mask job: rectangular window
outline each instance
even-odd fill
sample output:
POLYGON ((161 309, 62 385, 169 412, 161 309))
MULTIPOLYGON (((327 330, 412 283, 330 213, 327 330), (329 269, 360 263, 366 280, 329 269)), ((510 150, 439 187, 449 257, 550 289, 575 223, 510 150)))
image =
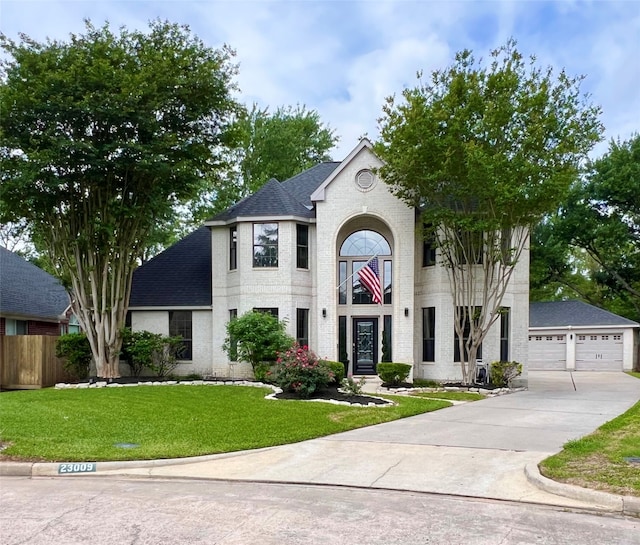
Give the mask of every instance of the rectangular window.
POLYGON ((27 321, 23 320, 7 319, 5 321, 5 333, 7 336, 22 335, 27 335, 28 333, 27 321))
POLYGON ((484 235, 482 232, 464 231, 458 231, 458 240, 456 245, 457 257, 458 263, 463 264, 471 263, 474 264, 483 264, 484 248, 484 235))
POLYGON ((502 307, 500 311, 500 360, 504 362, 509 361, 510 355, 509 345, 510 331, 510 307, 502 307))
POLYGON ((253 267, 278 267, 278 223, 257 223, 253 225, 253 267))
POLYGON ((435 236, 430 227, 431 226, 425 225, 423 235, 423 248, 422 265, 423 267, 434 266, 436 262, 436 240, 435 236))
POLYGON ((347 304, 347 262, 343 261, 339 261, 339 304, 347 304))
POLYGON ((347 347, 347 316, 339 316, 339 337, 338 341, 339 357, 339 361, 348 366, 349 358, 347 347))
POLYGON ((382 352, 382 362, 392 362, 392 315, 384 315, 384 327, 383 331, 382 352))
POLYGON ((297 224, 296 227, 297 242, 296 253, 296 260, 297 268, 308 269, 309 265, 309 260, 308 225, 297 224))
POLYGON ((422 361, 429 362, 435 362, 435 307, 427 307, 422 309, 422 316, 423 348, 422 361))
POLYGON ((75 314, 72 314, 69 319, 69 321, 67 329, 68 333, 80 333, 81 331, 79 323, 77 318, 75 314))
MULTIPOLYGON (((236 338, 230 336, 229 341, 229 357, 230 361, 237 361, 237 350, 238 342, 236 338)), ((229 309, 229 322, 230 322, 236 319, 238 315, 237 309, 229 309)))
POLYGON ((192 311, 169 311, 169 336, 181 336, 183 348, 178 357, 179 360, 192 360, 192 311))
MULTIPOLYGON (((468 355, 466 345, 468 341, 471 329, 471 321, 469 318, 468 313, 466 308, 460 310, 463 328, 463 340, 465 344, 464 351, 465 349, 465 361, 468 361, 468 355)), ((454 328, 454 362, 461 362, 460 354, 459 339, 457 332, 454 328)), ((476 355, 476 359, 479 360, 482 358, 482 344, 479 345, 476 355)), ((481 307, 476 307, 476 311, 481 311, 481 307)))
POLYGON ((305 309, 297 308, 296 311, 296 339, 297 343, 301 346, 309 346, 309 309, 305 309))
POLYGON ((508 265, 513 264, 514 256, 513 257, 512 238, 512 234, 511 229, 506 228, 501 231, 500 240, 500 244, 501 260, 503 263, 508 265))
POLYGON ((279 309, 276 307, 255 307, 252 309, 256 312, 263 312, 269 314, 270 314, 276 318, 279 318, 279 309))
POLYGON ((392 261, 384 260, 384 281, 383 304, 392 304, 392 261))
POLYGON ((233 270, 237 269, 237 226, 232 226, 229 230, 229 234, 230 238, 229 243, 229 251, 230 249, 229 258, 229 269, 233 270))
POLYGON ((366 261, 352 261, 352 304, 374 304, 371 292, 361 283, 358 271, 365 265, 366 261))

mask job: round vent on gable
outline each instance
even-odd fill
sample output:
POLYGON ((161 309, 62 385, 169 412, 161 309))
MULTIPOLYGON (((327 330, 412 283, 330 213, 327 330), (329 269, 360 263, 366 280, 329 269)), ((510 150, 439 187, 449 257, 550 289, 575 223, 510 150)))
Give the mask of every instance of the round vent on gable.
POLYGON ((366 169, 358 172, 355 179, 357 187, 362 191, 368 191, 374 187, 376 179, 374 173, 370 170, 366 169))

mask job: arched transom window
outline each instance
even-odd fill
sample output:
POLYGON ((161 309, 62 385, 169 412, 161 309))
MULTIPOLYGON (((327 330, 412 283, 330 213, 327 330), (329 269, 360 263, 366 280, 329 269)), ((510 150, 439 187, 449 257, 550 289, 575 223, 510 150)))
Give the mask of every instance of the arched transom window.
POLYGON ((391 251, 390 246, 386 239, 378 232, 370 230, 361 230, 353 233, 346 238, 340 249, 340 256, 364 256, 371 257, 376 255, 381 256, 387 256, 391 255, 391 251))

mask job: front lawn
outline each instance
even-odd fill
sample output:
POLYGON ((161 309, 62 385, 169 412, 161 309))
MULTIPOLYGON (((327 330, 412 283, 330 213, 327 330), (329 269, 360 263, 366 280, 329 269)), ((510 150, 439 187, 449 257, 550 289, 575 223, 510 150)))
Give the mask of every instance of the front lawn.
POLYGON ((640 496, 640 463, 633 463, 624 458, 635 458, 640 462, 640 401, 630 410, 602 426, 593 433, 578 440, 571 441, 564 445, 563 451, 543 461, 540 465, 541 473, 552 479, 588 488, 601 490, 618 494, 640 496))
POLYGON ((0 395, 0 441, 6 448, 0 452, 0 459, 51 461, 98 461, 187 457, 265 447, 301 441, 435 410, 449 406, 448 402, 405 396, 392 396, 399 405, 382 408, 356 408, 317 402, 270 400, 264 399, 270 389, 238 386, 140 386, 128 388, 64 389, 5 392, 0 395))

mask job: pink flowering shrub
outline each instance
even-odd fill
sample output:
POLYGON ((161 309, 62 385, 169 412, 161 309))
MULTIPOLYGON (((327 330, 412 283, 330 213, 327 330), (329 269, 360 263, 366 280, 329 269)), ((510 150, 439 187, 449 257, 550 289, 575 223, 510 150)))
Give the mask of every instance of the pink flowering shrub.
POLYGON ((315 392, 326 387, 333 378, 333 373, 326 361, 318 358, 316 354, 307 347, 296 344, 292 348, 279 355, 275 365, 270 372, 271 381, 285 391, 294 392, 302 398, 308 398, 315 392))

